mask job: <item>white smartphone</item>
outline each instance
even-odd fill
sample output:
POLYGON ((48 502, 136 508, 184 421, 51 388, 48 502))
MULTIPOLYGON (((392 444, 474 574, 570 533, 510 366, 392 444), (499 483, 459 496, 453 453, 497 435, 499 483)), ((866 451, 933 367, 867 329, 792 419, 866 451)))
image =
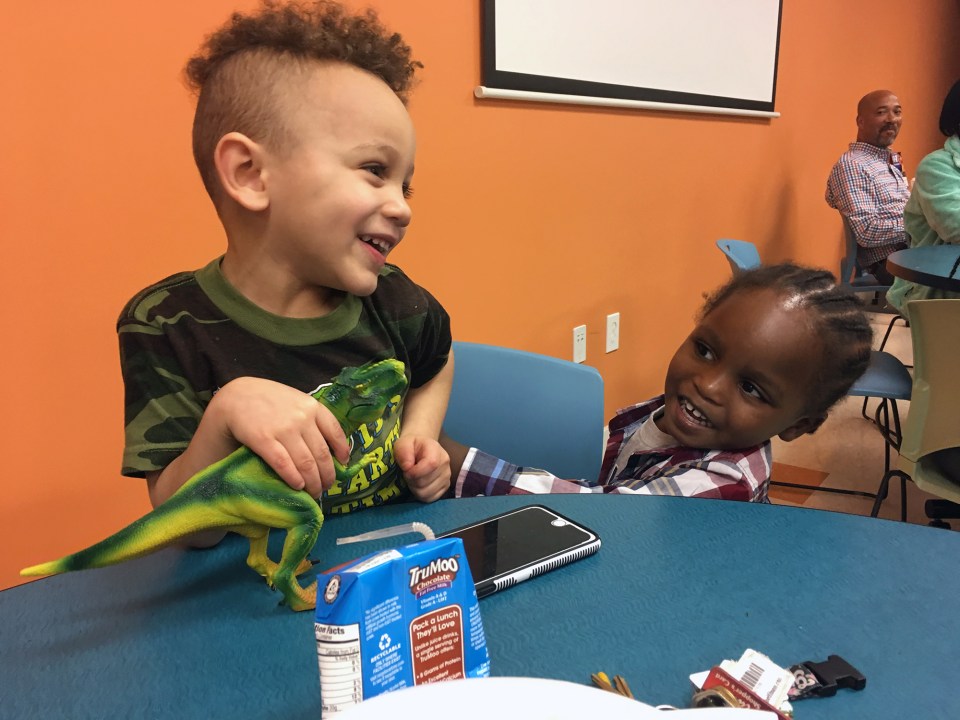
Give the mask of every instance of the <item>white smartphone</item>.
POLYGON ((491 517, 474 524, 443 533, 439 537, 457 537, 462 538, 478 597, 481 598, 597 552, 602 542, 595 532, 546 507, 539 505, 529 505, 491 517))

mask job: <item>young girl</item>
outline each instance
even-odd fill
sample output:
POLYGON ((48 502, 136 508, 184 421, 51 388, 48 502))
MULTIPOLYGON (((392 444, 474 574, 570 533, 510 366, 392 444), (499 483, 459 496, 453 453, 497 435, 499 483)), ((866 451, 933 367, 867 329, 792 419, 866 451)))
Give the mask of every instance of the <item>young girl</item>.
POLYGON ((440 440, 451 456, 457 497, 502 494, 603 492, 704 497, 766 502, 771 466, 771 437, 778 436, 786 442, 817 430, 829 411, 868 367, 873 333, 856 296, 839 288, 830 272, 786 264, 759 267, 736 276, 707 299, 695 328, 674 355, 667 370, 664 395, 619 411, 609 423, 609 437, 599 479, 595 482, 563 480, 541 470, 521 468, 445 437, 440 440))

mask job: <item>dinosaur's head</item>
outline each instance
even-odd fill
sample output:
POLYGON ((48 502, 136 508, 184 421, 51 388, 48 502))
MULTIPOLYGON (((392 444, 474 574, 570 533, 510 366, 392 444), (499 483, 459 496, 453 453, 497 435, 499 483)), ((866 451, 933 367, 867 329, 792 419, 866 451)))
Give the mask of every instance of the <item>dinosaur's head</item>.
POLYGON ((348 435, 365 423, 373 422, 382 416, 391 399, 402 393, 407 384, 403 363, 394 358, 381 361, 368 363, 361 366, 344 368, 330 385, 324 387, 314 394, 316 398, 330 409, 348 435))

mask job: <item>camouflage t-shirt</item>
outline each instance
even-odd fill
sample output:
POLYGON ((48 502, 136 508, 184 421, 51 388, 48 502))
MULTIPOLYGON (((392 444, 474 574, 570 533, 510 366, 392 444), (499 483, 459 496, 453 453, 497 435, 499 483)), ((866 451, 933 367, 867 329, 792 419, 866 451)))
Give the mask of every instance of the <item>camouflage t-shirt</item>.
MULTIPOLYGON (((125 444, 122 473, 135 478, 162 469, 186 449, 212 396, 226 383, 241 376, 264 377, 310 393, 329 382, 345 367, 354 367, 373 360, 395 358, 404 363, 410 388, 420 387, 435 376, 447 362, 451 344, 449 317, 433 296, 410 280, 397 266, 387 265, 381 271, 376 291, 366 298, 347 295, 337 310, 321 318, 298 319, 276 316, 254 305, 229 284, 221 274, 219 257, 201 270, 176 274, 143 290, 128 303, 118 321, 121 367, 125 385, 125 444)), ((376 452, 382 461, 366 467, 360 475, 337 483, 323 497, 324 512, 341 513, 406 497, 408 492, 392 454, 392 444, 399 434, 403 400, 395 408, 389 408, 382 419, 359 429, 352 437, 351 462, 364 453, 376 452)))

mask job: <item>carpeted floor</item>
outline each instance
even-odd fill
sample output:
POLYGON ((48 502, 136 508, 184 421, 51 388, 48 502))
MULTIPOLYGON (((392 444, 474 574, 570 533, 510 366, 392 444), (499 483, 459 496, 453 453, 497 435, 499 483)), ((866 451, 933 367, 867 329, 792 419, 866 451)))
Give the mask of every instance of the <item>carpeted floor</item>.
MULTIPOLYGON (((774 462, 772 480, 784 483, 802 484, 814 486, 822 486, 829 473, 824 471, 800 467, 783 463, 774 462)), ((782 504, 803 505, 811 498, 813 492, 808 490, 771 486, 769 493, 771 501, 782 504)))

